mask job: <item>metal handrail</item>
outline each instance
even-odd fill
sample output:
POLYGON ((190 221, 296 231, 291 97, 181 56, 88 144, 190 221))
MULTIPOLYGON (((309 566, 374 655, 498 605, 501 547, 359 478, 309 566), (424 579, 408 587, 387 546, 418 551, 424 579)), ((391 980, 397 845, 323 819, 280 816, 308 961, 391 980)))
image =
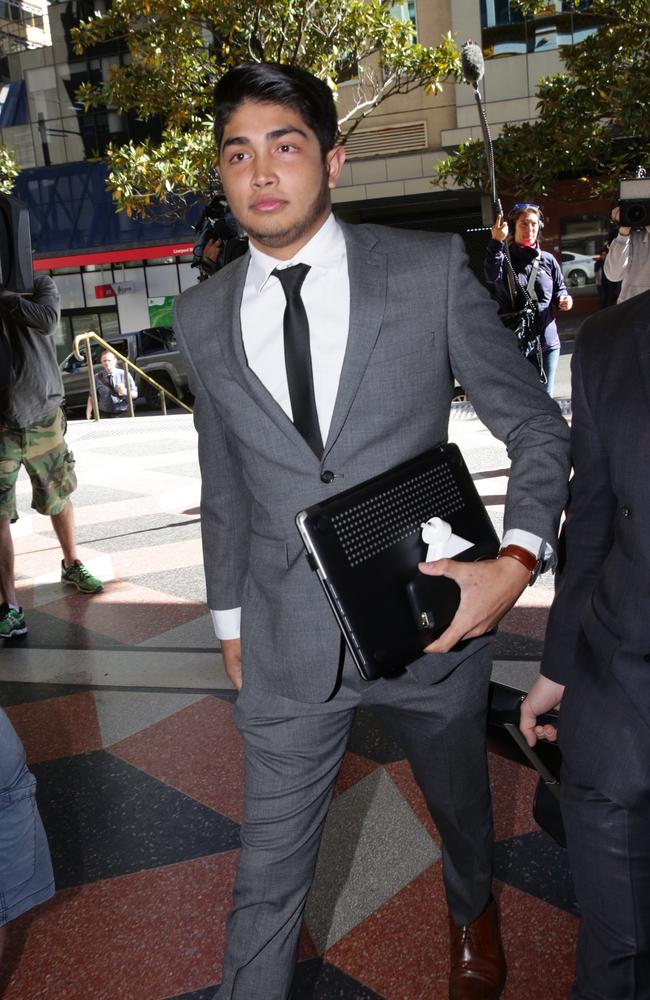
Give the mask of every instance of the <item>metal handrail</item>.
MULTIPOLYGON (((87 364, 89 384, 89 390, 92 400, 95 419, 100 421, 101 417, 99 409, 90 341, 92 339, 124 363, 128 376, 129 369, 133 369, 142 378, 157 389, 160 395, 162 415, 167 415, 166 396, 192 414, 192 409, 168 390, 153 379, 137 365, 119 352, 116 348, 93 331, 88 331, 75 335, 73 342, 73 353, 78 360, 87 364), (81 352, 80 347, 81 341, 85 342, 86 358, 81 352)), ((134 416, 133 401, 127 377, 125 383, 128 409, 130 418, 134 416)))

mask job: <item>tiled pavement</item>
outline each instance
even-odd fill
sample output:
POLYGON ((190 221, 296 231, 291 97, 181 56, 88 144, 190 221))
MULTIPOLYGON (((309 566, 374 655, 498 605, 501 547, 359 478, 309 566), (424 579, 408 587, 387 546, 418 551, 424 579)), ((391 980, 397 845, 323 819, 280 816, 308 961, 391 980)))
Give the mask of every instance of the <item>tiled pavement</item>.
MULTIPOLYGON (((0 995, 8 1000, 202 1000, 211 996, 220 978, 224 926, 235 869, 241 813, 242 752, 230 715, 233 695, 224 673, 204 603, 198 516, 199 481, 191 417, 173 416, 70 424, 68 438, 76 455, 80 487, 74 497, 82 559, 107 582, 103 594, 87 598, 59 583, 59 552, 48 521, 30 512, 28 480, 19 482, 20 520, 15 530, 20 598, 26 609, 30 634, 0 650, 0 699, 23 740, 38 783, 40 808, 52 850, 58 893, 54 899, 12 923, 0 981, 0 995)), ((385 736, 370 714, 359 712, 323 839, 316 882, 307 906, 294 1000, 440 1000, 446 998, 447 935, 438 838, 398 746, 385 736)), ((497 840, 496 879, 509 972, 505 1000, 564 1000, 570 987, 576 928, 575 905, 564 853, 533 823, 530 806, 536 781, 531 771, 491 754, 497 840)), ((524 685, 536 669, 552 586, 546 579, 529 591, 505 620, 496 642, 496 677, 524 685)), ((470 413, 457 412, 449 436, 459 443, 498 526, 508 472, 504 451, 470 413)))

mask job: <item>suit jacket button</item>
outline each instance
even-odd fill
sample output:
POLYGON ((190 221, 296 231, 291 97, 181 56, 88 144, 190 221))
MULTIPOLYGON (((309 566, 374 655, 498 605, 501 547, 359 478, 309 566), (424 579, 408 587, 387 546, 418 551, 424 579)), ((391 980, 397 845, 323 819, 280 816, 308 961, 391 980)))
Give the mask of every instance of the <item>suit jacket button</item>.
POLYGON ((631 518, 632 514, 630 507, 626 505, 622 507, 622 511, 623 517, 627 518, 631 518))
POLYGON ((322 472, 320 477, 322 482, 326 484, 330 483, 335 479, 335 475, 331 470, 326 470, 322 472))

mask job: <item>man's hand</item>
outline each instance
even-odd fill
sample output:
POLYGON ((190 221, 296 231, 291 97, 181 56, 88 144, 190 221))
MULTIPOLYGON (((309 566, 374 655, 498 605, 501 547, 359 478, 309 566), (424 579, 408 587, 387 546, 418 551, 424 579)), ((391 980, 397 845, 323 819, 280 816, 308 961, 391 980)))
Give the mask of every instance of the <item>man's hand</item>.
POLYGON ((222 655, 225 669, 228 676, 236 690, 239 691, 242 686, 242 671, 241 638, 236 639, 222 640, 220 642, 222 655))
POLYGON ((493 239, 501 242, 505 241, 508 234, 508 224, 504 219, 503 215, 499 214, 491 230, 491 234, 493 239))
POLYGON ((573 305, 573 300, 572 296, 566 293, 560 297, 558 302, 560 310, 567 311, 571 309, 573 305))
POLYGON ((461 640, 483 635, 492 629, 514 604, 530 580, 530 572, 514 558, 504 557, 500 559, 474 562, 464 562, 451 559, 443 559, 428 563, 419 563, 419 570, 428 575, 437 576, 442 575, 454 580, 459 585, 461 592, 460 604, 450 625, 438 639, 425 648, 425 653, 448 652, 461 640))
POLYGON ((529 746, 533 747, 538 739, 546 739, 552 742, 556 741, 557 735, 557 728, 551 724, 537 725, 537 717, 552 709, 559 708, 565 690, 564 686, 547 678, 540 674, 534 683, 521 705, 519 727, 529 746))
POLYGON ((218 262, 219 256, 223 247, 223 240, 219 239, 209 239, 206 243, 203 252, 203 257, 216 264, 218 262))

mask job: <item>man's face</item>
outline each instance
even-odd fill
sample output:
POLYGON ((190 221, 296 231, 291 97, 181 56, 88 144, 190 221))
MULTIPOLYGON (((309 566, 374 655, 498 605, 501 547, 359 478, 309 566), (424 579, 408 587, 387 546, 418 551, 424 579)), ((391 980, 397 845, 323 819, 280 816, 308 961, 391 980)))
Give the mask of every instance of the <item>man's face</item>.
POLYGON ((281 105, 245 101, 235 112, 225 128, 220 151, 220 171, 225 193, 230 209, 257 249, 281 260, 289 260, 318 231, 330 212, 329 190, 335 186, 345 158, 343 149, 338 147, 328 152, 324 159, 315 133, 306 125, 299 112, 281 105))
POLYGON ((539 217, 535 211, 531 210, 520 213, 516 221, 515 228, 515 242, 521 245, 528 246, 533 246, 537 239, 539 227, 539 217))
POLYGON ((114 354, 108 352, 101 355, 101 364, 104 370, 111 374, 115 369, 116 359, 114 354))

